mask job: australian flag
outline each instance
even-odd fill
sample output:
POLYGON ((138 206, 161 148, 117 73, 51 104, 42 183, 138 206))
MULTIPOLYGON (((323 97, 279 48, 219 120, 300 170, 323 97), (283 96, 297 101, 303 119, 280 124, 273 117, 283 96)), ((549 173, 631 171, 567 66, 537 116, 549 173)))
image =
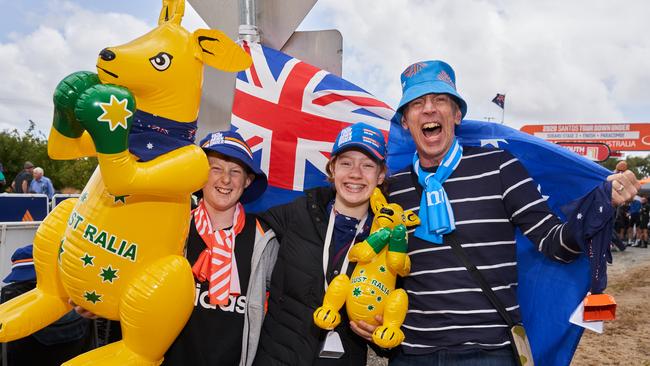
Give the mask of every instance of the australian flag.
POLYGON ((256 43, 243 42, 242 46, 252 57, 253 63, 250 68, 238 74, 232 117, 232 128, 238 131, 249 145, 255 158, 268 176, 269 187, 263 197, 247 207, 250 212, 260 211, 276 205, 289 202, 301 194, 303 190, 317 186, 327 185, 325 169, 336 136, 344 127, 357 122, 364 122, 384 131, 387 138, 394 111, 386 104, 359 87, 339 77, 278 51, 256 43))
POLYGON ((495 97, 492 100, 493 103, 497 104, 500 108, 504 109, 505 101, 505 94, 501 94, 497 93, 495 97))
MULTIPOLYGON (((550 260, 537 251, 533 244, 519 232, 517 238, 518 297, 523 323, 527 331, 536 363, 540 365, 566 365, 570 363, 583 331, 579 326, 569 323, 571 314, 583 299, 591 285, 590 261, 584 254, 571 264, 561 264, 550 260)), ((565 218, 561 208, 581 198, 603 183, 610 171, 560 146, 502 125, 478 121, 464 120, 456 129, 456 135, 462 146, 488 146, 509 151, 524 165, 533 179, 539 184, 538 188, 553 211, 560 217, 565 218)), ((394 120, 391 127, 388 148, 388 163, 391 173, 411 164, 415 146, 408 132, 394 120)))

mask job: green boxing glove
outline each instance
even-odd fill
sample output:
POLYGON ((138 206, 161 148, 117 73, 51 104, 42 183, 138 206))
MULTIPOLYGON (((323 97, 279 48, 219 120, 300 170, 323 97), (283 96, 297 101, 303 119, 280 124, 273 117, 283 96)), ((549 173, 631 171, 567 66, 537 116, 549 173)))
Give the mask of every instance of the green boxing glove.
POLYGON ((390 237, 389 247, 389 251, 393 252, 406 253, 408 248, 407 235, 407 228, 402 224, 398 224, 393 230, 390 237))
POLYGON ((74 109, 79 96, 88 88, 95 85, 100 84, 97 74, 86 71, 79 71, 71 74, 64 78, 57 86, 53 95, 54 109, 53 127, 60 133, 65 136, 71 138, 77 138, 81 136, 84 130, 77 120, 74 114, 74 109))
POLYGON ((132 121, 135 110, 135 99, 129 90, 121 86, 99 84, 89 88, 78 98, 74 112, 78 121, 89 133, 94 141, 97 152, 103 154, 112 154, 124 151, 128 148, 128 135, 132 125, 132 121))
POLYGON ((391 233, 390 229, 386 228, 382 228, 369 235, 369 236, 366 240, 367 244, 368 243, 375 253, 379 253, 384 247, 389 240, 391 233))

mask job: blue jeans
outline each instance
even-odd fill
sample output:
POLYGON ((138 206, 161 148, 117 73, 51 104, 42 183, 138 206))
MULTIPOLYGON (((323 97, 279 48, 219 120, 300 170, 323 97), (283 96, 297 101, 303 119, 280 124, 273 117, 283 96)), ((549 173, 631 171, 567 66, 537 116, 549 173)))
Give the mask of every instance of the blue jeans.
POLYGON ((419 366, 423 365, 430 366, 505 366, 516 366, 513 353, 510 347, 506 347, 492 350, 477 349, 461 350, 449 350, 443 349, 432 353, 420 355, 409 355, 399 352, 390 360, 389 366, 419 366))

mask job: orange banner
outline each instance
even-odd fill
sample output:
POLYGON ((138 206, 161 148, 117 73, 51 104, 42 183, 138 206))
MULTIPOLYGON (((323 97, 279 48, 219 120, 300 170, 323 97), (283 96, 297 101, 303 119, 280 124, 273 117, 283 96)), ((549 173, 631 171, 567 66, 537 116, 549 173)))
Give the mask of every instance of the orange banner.
POLYGON ((522 131, 551 142, 594 142, 605 143, 614 151, 650 151, 650 123, 624 123, 620 124, 564 124, 542 125, 526 125, 521 128, 522 131))

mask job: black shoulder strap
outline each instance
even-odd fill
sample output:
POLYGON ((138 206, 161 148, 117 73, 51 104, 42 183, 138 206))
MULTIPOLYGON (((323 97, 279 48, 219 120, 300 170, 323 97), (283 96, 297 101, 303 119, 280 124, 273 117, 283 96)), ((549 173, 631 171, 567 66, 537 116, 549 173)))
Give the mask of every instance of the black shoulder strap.
POLYGON ((487 297, 507 324, 511 327, 515 324, 503 305, 497 297, 480 272, 475 265, 470 262, 463 249, 459 243, 454 232, 445 236, 455 254, 462 262, 474 279, 480 286, 483 292, 487 297))

